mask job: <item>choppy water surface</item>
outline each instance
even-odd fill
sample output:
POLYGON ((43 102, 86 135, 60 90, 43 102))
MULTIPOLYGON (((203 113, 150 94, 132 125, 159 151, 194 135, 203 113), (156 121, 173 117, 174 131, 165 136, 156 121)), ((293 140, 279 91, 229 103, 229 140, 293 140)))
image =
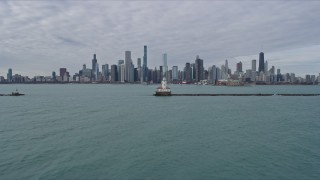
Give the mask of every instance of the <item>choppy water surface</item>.
MULTIPOLYGON (((320 97, 283 97, 279 96, 255 97, 152 97, 156 86, 132 85, 96 85, 0 85, 0 93, 9 93, 17 88, 28 95, 21 97, 0 97, 0 179, 320 179, 320 97)), ((273 86, 227 87, 201 86, 190 85, 176 86, 172 85, 172 90, 177 93, 320 93, 320 86, 273 86)))

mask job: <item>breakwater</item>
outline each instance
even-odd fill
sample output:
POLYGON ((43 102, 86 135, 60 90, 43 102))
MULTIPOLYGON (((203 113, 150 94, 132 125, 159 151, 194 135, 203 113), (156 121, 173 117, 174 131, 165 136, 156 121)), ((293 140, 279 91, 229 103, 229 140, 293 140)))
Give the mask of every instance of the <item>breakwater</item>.
MULTIPOLYGON (((267 94, 257 93, 255 94, 172 94, 167 96, 320 96, 320 94, 267 94)), ((157 96, 156 94, 153 95, 157 96)))

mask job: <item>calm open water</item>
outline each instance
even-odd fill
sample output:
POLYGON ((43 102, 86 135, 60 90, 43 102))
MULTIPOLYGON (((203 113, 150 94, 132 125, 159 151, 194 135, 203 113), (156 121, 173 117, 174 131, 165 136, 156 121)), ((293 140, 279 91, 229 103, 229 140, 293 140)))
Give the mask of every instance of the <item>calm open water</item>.
MULTIPOLYGON (((151 85, 81 85, 0 85, 0 93, 9 93, 17 88, 28 95, 21 97, 0 97, 0 179, 139 179, 293 179, 320 179, 320 97, 284 97, 278 96, 258 97, 152 97, 156 86, 151 85)), ((320 86, 273 86, 227 87, 185 85, 181 86, 171 85, 173 93, 320 93, 320 86)))

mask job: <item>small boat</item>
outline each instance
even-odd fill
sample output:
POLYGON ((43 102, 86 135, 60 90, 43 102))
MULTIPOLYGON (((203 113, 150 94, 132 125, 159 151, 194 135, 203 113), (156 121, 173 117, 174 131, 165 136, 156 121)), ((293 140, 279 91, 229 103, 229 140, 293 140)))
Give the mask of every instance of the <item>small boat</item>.
POLYGON ((11 96, 22 96, 26 94, 23 94, 19 93, 17 89, 16 90, 16 91, 11 93, 11 94, 8 95, 11 96))

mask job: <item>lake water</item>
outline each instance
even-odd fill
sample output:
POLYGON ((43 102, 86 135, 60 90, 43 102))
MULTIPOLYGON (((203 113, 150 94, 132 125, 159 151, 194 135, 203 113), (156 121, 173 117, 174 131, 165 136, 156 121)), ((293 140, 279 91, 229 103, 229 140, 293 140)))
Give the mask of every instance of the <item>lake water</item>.
MULTIPOLYGON (((67 85, 0 85, 0 93, 10 93, 17 88, 27 96, 15 97, 0 97, 0 179, 269 179, 320 179, 320 96, 308 97, 256 96, 248 97, 152 97, 157 85, 147 85, 65 84, 67 85)), ((186 85, 171 85, 171 89, 175 93, 320 93, 320 86, 272 86, 226 87, 186 85)))

